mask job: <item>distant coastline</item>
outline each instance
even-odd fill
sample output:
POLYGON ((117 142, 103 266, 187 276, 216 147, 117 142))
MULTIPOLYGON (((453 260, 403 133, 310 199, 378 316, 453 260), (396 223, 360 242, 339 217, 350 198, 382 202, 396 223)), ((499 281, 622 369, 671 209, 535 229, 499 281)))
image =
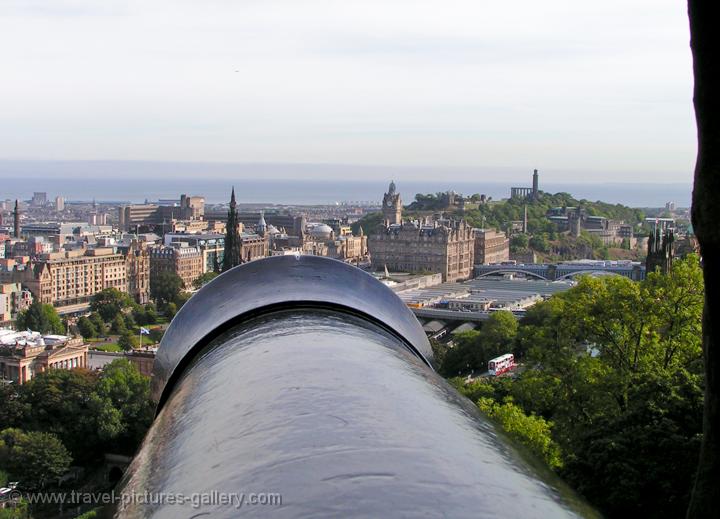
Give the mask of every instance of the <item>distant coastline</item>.
MULTIPOLYGON (((227 202, 231 186, 235 185, 238 201, 242 203, 321 205, 353 201, 379 202, 390 180, 394 179, 405 204, 410 203, 416 194, 453 190, 464 195, 485 194, 497 200, 508 197, 512 186, 531 186, 531 171, 517 168, 450 168, 447 172, 427 167, 420 168, 313 164, 246 164, 109 161, 24 161, 0 160, 0 199, 16 198, 29 199, 34 191, 45 191, 50 196, 60 195, 69 200, 88 200, 141 203, 146 200, 175 199, 182 193, 205 196, 209 204, 227 202), (414 178, 437 179, 428 181, 414 178)), ((691 198, 691 183, 592 182, 603 177, 599 174, 588 177, 567 172, 568 182, 549 181, 540 169, 540 190, 552 193, 567 192, 577 199, 597 200, 637 207, 661 207, 671 200, 679 207, 689 207, 691 198)), ((565 172, 553 171, 555 179, 565 172)))
MULTIPOLYGON (((253 203, 309 205, 323 205, 353 201, 379 202, 388 182, 374 181, 303 180, 185 179, 141 179, 101 178, 92 179, 47 177, 27 178, 0 178, 0 199, 14 198, 29 199, 34 191, 46 191, 49 196, 62 195, 69 201, 88 200, 141 203, 146 200, 175 199, 182 193, 205 196, 208 204, 227 202, 231 185, 235 186, 238 202, 253 203)), ((572 184, 540 183, 541 190, 553 193, 564 191, 579 199, 617 203, 634 207, 663 207, 667 201, 674 201, 678 207, 689 207, 691 197, 691 186, 682 184, 572 184)), ((410 203, 416 194, 452 190, 467 195, 480 192, 498 200, 509 196, 510 182, 454 182, 450 180, 431 182, 396 181, 405 204, 410 203)))

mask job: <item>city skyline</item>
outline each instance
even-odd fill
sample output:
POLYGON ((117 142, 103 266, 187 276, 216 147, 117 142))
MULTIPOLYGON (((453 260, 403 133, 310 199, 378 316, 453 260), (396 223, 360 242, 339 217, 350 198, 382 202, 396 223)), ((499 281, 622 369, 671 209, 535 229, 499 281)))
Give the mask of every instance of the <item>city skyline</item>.
POLYGON ((404 169, 422 181, 440 173, 454 180, 468 180, 476 169, 532 170, 535 166, 550 176, 557 171, 580 182, 600 171, 606 181, 691 182, 696 147, 692 111, 692 78, 687 21, 683 3, 642 0, 589 6, 556 0, 541 4, 481 5, 471 2, 367 2, 350 6, 318 1, 298 5, 289 2, 180 4, 125 2, 96 4, 80 0, 57 2, 5 2, 0 9, 0 42, 5 50, 6 80, 1 86, 0 158, 46 160, 96 159, 281 164, 294 179, 306 172, 299 164, 326 164, 340 169, 334 174, 352 174, 355 168, 404 169))

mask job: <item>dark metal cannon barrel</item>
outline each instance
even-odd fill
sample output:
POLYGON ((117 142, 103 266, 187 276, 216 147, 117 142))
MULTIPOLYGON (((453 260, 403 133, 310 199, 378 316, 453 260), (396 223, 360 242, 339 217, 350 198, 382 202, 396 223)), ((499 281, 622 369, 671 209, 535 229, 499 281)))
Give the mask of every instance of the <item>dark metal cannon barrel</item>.
POLYGON ((115 513, 120 517, 352 517, 574 517, 578 514, 575 502, 542 479, 479 412, 431 369, 432 350, 418 322, 392 291, 359 269, 333 260, 309 256, 283 256, 252 262, 219 276, 190 299, 174 319, 162 341, 153 374, 153 393, 158 403, 157 417, 119 487, 123 498, 115 513))

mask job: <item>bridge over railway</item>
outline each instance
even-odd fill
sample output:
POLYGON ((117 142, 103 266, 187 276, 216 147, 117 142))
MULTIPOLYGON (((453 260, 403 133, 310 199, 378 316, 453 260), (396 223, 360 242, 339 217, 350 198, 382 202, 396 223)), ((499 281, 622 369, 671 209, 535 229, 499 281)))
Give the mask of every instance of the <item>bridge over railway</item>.
POLYGON ((446 322, 471 322, 476 323, 486 321, 491 314, 488 312, 464 312, 460 311, 436 308, 424 307, 426 308, 410 308, 416 317, 423 319, 440 320, 446 322))
POLYGON ((635 281, 645 280, 646 272, 645 266, 637 262, 589 261, 574 262, 554 264, 526 264, 508 265, 504 264, 492 265, 476 265, 474 269, 476 278, 493 275, 513 274, 523 274, 527 276, 550 281, 569 279, 580 275, 611 274, 623 276, 635 281))

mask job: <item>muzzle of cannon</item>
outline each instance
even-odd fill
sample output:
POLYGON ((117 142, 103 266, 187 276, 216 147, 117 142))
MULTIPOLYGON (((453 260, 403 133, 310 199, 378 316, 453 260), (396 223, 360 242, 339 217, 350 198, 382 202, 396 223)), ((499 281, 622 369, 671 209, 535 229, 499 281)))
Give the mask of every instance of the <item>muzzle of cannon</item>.
POLYGON ((251 262, 224 273, 196 293, 177 314, 163 338, 154 367, 151 390, 158 404, 156 418, 140 449, 115 493, 123 497, 115 510, 116 517, 395 517, 574 517, 580 515, 577 503, 537 473, 514 446, 431 368, 432 348, 415 316, 388 287, 361 270, 338 261, 312 256, 282 256, 251 262))

